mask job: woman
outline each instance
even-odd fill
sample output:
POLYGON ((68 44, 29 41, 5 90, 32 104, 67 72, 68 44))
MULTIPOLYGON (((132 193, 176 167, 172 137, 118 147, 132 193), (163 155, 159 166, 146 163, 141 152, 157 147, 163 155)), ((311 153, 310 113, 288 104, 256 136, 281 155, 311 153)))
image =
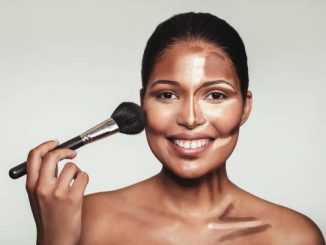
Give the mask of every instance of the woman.
POLYGON ((159 25, 150 38, 145 49, 142 65, 142 75, 141 104, 147 115, 148 122, 146 132, 148 143, 153 153, 162 164, 162 170, 156 175, 146 180, 118 190, 93 194, 82 197, 88 181, 88 176, 73 163, 67 163, 58 177, 55 167, 60 159, 73 159, 77 153, 68 149, 53 150, 59 142, 54 141, 46 142, 31 150, 28 157, 26 186, 37 227, 38 244, 297 244, 325 244, 323 237, 316 225, 308 218, 294 211, 263 200, 250 194, 233 184, 228 178, 225 165, 237 143, 240 127, 248 119, 252 104, 252 93, 248 89, 248 76, 247 59, 244 45, 239 35, 229 24, 213 15, 204 13, 187 13, 174 16, 159 25))

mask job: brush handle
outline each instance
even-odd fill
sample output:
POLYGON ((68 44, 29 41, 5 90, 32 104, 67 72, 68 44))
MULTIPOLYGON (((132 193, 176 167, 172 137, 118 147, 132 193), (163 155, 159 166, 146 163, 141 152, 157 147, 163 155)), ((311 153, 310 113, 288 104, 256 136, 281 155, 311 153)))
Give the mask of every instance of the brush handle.
MULTIPOLYGON (((69 140, 57 146, 54 150, 56 149, 63 148, 68 148, 74 150, 75 150, 85 145, 85 144, 83 141, 81 136, 76 136, 76 137, 69 140)), ((12 179, 16 179, 21 177, 27 174, 26 162, 24 162, 16 166, 9 170, 9 175, 12 179)))

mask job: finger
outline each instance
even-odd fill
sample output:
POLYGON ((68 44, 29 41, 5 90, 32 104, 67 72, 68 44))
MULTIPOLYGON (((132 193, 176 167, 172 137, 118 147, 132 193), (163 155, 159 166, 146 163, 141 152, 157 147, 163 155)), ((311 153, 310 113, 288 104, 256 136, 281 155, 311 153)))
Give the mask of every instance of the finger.
POLYGON ((60 174, 58 178, 58 183, 57 188, 61 190, 67 190, 71 187, 70 186, 71 181, 77 177, 77 173, 81 171, 80 170, 78 167, 78 166, 71 162, 67 162, 69 163, 66 163, 60 174))
POLYGON ((58 141, 56 140, 52 140, 43 143, 31 150, 28 155, 26 166, 27 173, 26 184, 26 188, 30 191, 34 189, 36 184, 39 177, 39 173, 42 161, 42 157, 48 152, 54 149, 58 145, 58 141))
POLYGON ((52 181, 55 177, 55 171, 57 163, 61 160, 66 159, 73 159, 77 155, 76 151, 66 148, 62 149, 58 149, 48 153, 43 157, 42 165, 41 165, 39 181, 41 185, 48 183, 48 181, 52 181))
POLYGON ((58 175, 58 164, 56 164, 55 171, 55 176, 57 179, 58 175))
POLYGON ((77 174, 77 176, 74 181, 70 189, 71 194, 74 196, 78 197, 82 197, 83 196, 87 185, 89 181, 89 177, 88 174, 82 171, 79 171, 77 174))

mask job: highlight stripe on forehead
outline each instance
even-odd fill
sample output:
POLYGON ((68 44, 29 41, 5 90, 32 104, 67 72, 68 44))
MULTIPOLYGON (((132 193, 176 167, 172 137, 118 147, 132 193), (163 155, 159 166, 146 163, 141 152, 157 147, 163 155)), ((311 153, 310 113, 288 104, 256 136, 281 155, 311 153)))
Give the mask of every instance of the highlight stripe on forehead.
MULTIPOLYGON (((234 89, 237 89, 232 84, 224 80, 214 80, 212 81, 207 81, 203 83, 200 87, 200 88, 204 87, 208 87, 214 85, 221 84, 225 84, 230 86, 234 89)), ((151 86, 151 88, 159 84, 166 84, 174 86, 176 86, 180 87, 180 83, 176 81, 170 80, 156 80, 151 86)))

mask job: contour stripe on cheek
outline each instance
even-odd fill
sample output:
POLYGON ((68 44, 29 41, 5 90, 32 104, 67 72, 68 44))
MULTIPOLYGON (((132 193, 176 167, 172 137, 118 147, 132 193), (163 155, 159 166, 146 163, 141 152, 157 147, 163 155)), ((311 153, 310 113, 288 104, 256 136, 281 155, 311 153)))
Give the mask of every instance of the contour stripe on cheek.
POLYGON ((214 143, 213 145, 214 149, 218 148, 222 146, 226 145, 231 142, 232 138, 232 136, 229 136, 225 138, 217 138, 214 143))

